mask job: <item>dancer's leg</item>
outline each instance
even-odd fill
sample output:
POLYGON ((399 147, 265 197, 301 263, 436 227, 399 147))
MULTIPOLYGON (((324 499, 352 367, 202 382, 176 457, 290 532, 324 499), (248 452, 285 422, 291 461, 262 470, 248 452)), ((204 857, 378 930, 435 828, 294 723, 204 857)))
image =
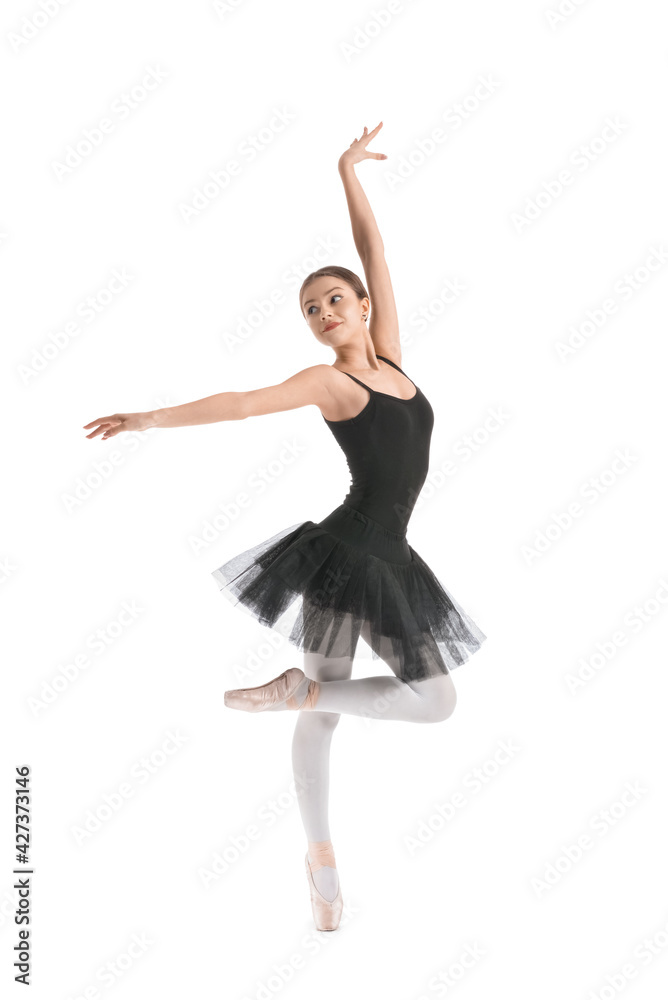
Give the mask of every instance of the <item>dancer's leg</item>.
MULTIPOLYGON (((329 758, 332 735, 340 719, 341 712, 378 719, 384 718, 406 721, 439 721, 450 716, 456 704, 456 692, 449 674, 409 684, 396 677, 379 677, 351 680, 353 661, 351 655, 325 656, 319 653, 306 653, 304 657, 305 689, 295 696, 298 703, 308 692, 309 680, 316 680, 320 686, 317 699, 311 711, 299 711, 293 739, 293 766, 295 777, 301 776, 301 786, 306 785, 298 801, 308 841, 331 842, 328 818, 329 773, 329 758)), ((325 865, 312 873, 315 885, 327 900, 335 899, 338 888, 337 869, 325 865)), ((389 641, 381 646, 381 658, 397 672, 399 667, 389 641)), ((349 636, 343 630, 339 633, 343 647, 332 652, 350 651, 349 636)), ((367 624, 362 630, 362 637, 370 644, 369 628, 367 624)))
MULTIPOLYGON (((300 791, 298 801, 302 820, 308 842, 326 842, 331 840, 328 814, 330 749, 333 733, 340 719, 340 714, 329 712, 305 712, 298 713, 292 744, 292 759, 294 776, 300 791)), ((352 671, 353 660, 351 655, 325 655, 315 652, 305 652, 304 657, 304 672, 308 678, 323 682, 350 679, 352 671)), ((324 865, 312 873, 316 888, 329 901, 334 899, 338 890, 338 876, 336 868, 324 865)), ((340 634, 344 648, 350 649, 349 639, 342 630, 340 634)))
MULTIPOLYGON (((333 733, 340 720, 340 714, 329 712, 305 712, 298 712, 292 743, 292 762, 296 785, 300 789, 298 800, 302 821, 308 842, 331 841, 328 811, 330 751, 333 733)), ((349 657, 339 658, 325 657, 317 653, 305 653, 304 658, 304 670, 308 677, 320 681, 350 678, 353 660, 349 657)), ((312 873, 316 887, 326 899, 333 900, 338 890, 338 876, 335 868, 325 866, 312 873)))
MULTIPOLYGON (((456 705, 456 693, 450 673, 418 681, 405 681, 396 676, 399 672, 399 665, 393 653, 391 641, 385 640, 378 654, 395 672, 395 677, 383 676, 355 679, 336 679, 319 681, 320 686, 315 705, 300 714, 335 713, 351 714, 374 719, 417 722, 440 722, 450 717, 456 705)), ((309 685, 308 674, 295 693, 295 702, 300 705, 307 696, 309 685)), ((366 639, 369 634, 367 624, 362 630, 362 637, 366 639)), ((287 710, 284 703, 276 706, 276 710, 287 710)))

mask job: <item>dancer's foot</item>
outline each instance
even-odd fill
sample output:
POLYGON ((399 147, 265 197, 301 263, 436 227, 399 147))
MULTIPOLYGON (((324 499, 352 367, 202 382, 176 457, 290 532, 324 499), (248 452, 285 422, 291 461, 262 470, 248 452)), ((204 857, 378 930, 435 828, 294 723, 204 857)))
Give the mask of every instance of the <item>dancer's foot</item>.
MULTIPOLYGON (((324 866, 316 871, 311 871, 314 884, 321 895, 329 902, 333 902, 338 893, 339 883, 338 873, 336 868, 328 866, 324 866)), ((309 862, 314 862, 309 852, 308 858, 309 862)))
POLYGON ((308 710, 314 708, 319 692, 319 685, 317 681, 309 680, 300 668, 289 668, 280 675, 267 683, 254 688, 230 689, 224 693, 224 702, 227 707, 253 712, 281 709, 308 710))
POLYGON ((332 843, 328 841, 309 842, 308 851, 305 858, 306 870, 310 890, 312 910, 315 925, 318 930, 336 930, 339 925, 343 908, 343 903, 332 843))

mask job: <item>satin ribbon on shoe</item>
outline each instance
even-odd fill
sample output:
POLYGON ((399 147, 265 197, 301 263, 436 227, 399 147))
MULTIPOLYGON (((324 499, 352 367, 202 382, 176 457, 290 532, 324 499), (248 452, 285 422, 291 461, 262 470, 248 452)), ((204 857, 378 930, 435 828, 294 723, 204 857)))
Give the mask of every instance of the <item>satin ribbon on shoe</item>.
POLYGON ((335 854, 331 840, 315 842, 308 841, 308 853, 311 859, 310 866, 311 872, 315 872, 325 866, 336 868, 335 854))

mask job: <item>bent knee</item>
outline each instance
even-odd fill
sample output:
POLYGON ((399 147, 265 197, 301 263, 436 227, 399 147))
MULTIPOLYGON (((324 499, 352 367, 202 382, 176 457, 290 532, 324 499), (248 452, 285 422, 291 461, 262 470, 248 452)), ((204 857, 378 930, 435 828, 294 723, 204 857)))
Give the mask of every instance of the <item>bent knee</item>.
POLYGON ((435 678, 423 683, 431 688, 423 694, 424 704, 425 722, 441 722, 447 720, 453 714, 457 701, 457 694, 449 673, 440 678, 435 678))

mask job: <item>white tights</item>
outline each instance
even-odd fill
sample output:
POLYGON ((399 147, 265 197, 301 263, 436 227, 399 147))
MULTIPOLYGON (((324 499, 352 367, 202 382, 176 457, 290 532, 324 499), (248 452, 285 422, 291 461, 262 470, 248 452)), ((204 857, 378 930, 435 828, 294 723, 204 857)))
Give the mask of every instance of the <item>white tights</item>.
MULTIPOLYGON (((342 713, 378 719, 418 722, 436 722, 445 720, 451 715, 456 704, 456 693, 450 674, 414 682, 406 682, 397 677, 383 676, 351 680, 353 661, 351 656, 330 656, 308 651, 304 656, 304 672, 307 678, 320 682, 320 691, 314 710, 298 711, 292 745, 292 761, 294 774, 301 790, 298 799, 302 820, 308 841, 326 841, 331 839, 328 818, 329 776, 329 753, 333 734, 342 713)), ((316 886, 326 899, 333 899, 337 892, 338 880, 336 869, 325 866, 312 874, 316 886)), ((381 649, 381 657, 393 669, 399 668, 388 644, 388 649, 381 649)), ((362 628, 362 637, 366 639, 369 628, 362 628)))

